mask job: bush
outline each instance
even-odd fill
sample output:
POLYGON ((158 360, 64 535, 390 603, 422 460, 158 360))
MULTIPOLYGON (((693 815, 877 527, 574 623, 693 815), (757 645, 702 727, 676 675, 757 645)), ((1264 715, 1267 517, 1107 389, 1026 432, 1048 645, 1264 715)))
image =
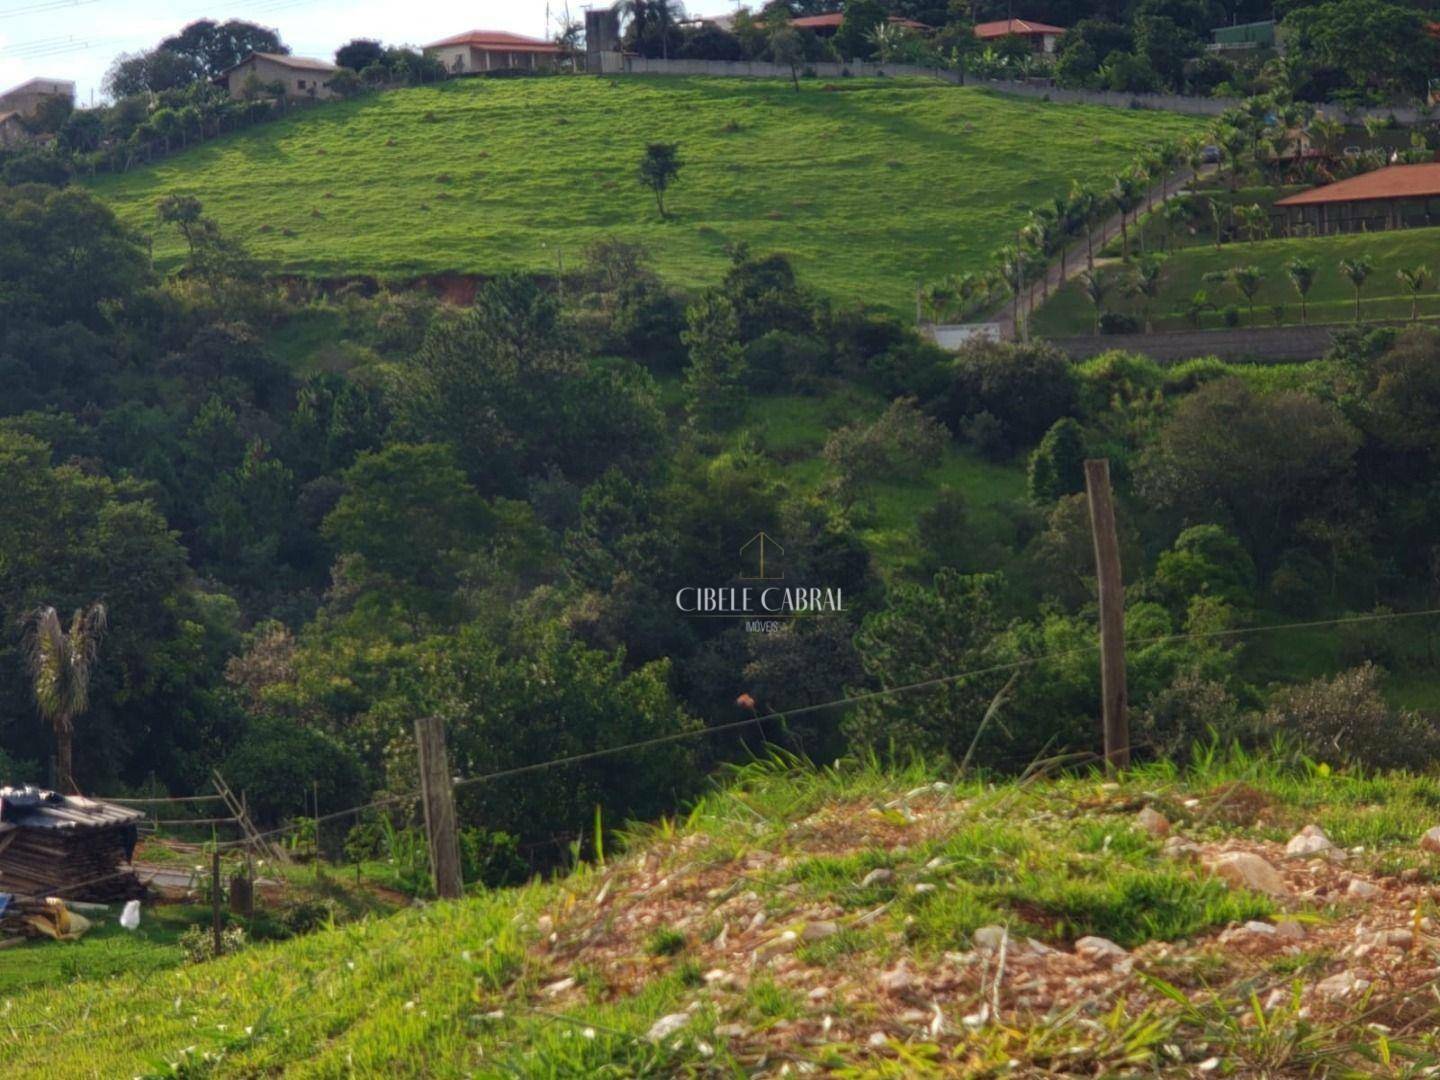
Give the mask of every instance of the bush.
POLYGON ((353 752, 337 740, 317 730, 297 725, 293 721, 265 718, 253 722, 220 768, 232 788, 245 793, 252 816, 259 821, 272 823, 305 812, 317 785, 322 813, 358 805, 366 796, 361 767, 353 752))
POLYGON ((1099 326, 1101 334, 1134 334, 1140 329, 1139 321, 1133 316, 1122 312, 1108 311, 1101 315, 1099 322, 1099 326))
MULTIPOLYGON (((192 925, 182 932, 177 941, 187 961, 191 963, 200 963, 213 959, 215 955, 213 932, 209 926, 192 925)), ((223 952, 227 955, 242 950, 246 944, 246 935, 242 926, 232 925, 222 929, 221 941, 223 952)))
POLYGON ((1380 690, 1381 670, 1369 662, 1328 679, 1321 679, 1277 693, 1262 717, 1266 730, 1293 736, 1307 755, 1334 765, 1359 765, 1377 768, 1423 769, 1440 756, 1440 729, 1419 713, 1389 708, 1380 690))
POLYGON ((1084 469, 1085 449, 1083 433, 1078 423, 1071 418, 1063 418, 1052 426, 1030 457, 1028 475, 1028 493, 1031 500, 1038 504, 1049 504, 1064 495, 1084 490, 1084 469))
POLYGON ((1216 524, 1194 526, 1181 532, 1170 550, 1160 554, 1154 579, 1168 602, 1182 604, 1195 596, 1211 596, 1237 606, 1248 606, 1252 599, 1256 576, 1253 560, 1238 539, 1216 524))
POLYGON ((1000 436, 1010 451, 1035 444, 1058 419, 1075 414, 1078 387, 1074 369, 1064 354, 1044 343, 1017 344, 980 342, 961 348, 954 361, 950 386, 936 408, 938 417, 956 432, 964 432, 966 419, 988 412, 1001 426, 1000 436))
POLYGON ((463 879, 468 884, 477 882, 489 888, 498 888, 523 884, 531 872, 520 852, 518 839, 513 835, 500 831, 493 832, 478 828, 465 828, 459 834, 463 879))
POLYGON ((1206 678, 1195 670, 1186 670, 1177 674, 1170 684, 1152 694, 1144 703, 1138 718, 1136 742, 1161 759, 1184 759, 1197 746, 1206 746, 1213 742, 1227 743, 1236 739, 1242 739, 1253 730, 1244 725, 1237 700, 1222 683, 1206 678))
POLYGON ((749 383, 754 390, 771 391, 789 389, 807 389, 824 373, 828 360, 825 344, 815 337, 784 330, 771 330, 747 344, 744 351, 749 383))

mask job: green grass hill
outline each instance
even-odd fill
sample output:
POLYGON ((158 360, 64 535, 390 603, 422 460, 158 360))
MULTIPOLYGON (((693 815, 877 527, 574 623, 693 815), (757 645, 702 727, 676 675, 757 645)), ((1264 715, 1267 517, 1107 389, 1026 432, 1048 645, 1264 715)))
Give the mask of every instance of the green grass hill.
POLYGON ((853 762, 819 770, 783 759, 749 765, 682 819, 631 832, 625 850, 555 880, 326 929, 284 943, 253 945, 218 961, 20 990, 0 999, 0 1055, 10 1076, 611 1077, 821 1074, 858 1077, 1141 1076, 1425 1076, 1437 1064, 1434 883, 1440 861, 1417 841, 1440 819, 1440 787, 1432 777, 1347 775, 1281 753, 1264 762, 1237 754, 1138 768, 1113 784, 1097 773, 994 784, 916 766, 896 771, 853 762), (1287 839, 1307 825, 1310 833, 1315 859, 1286 857, 1287 839))
POLYGON ((1025 210, 1065 191, 1072 179, 1103 184, 1141 148, 1197 128, 1198 120, 1166 114, 1023 101, 927 81, 876 80, 804 81, 797 95, 788 82, 687 78, 575 78, 462 81, 326 105, 195 147, 124 175, 101 176, 91 184, 129 223, 153 235, 157 264, 173 267, 181 255, 180 237, 156 229, 155 203, 174 191, 198 195, 223 226, 283 271, 316 276, 376 275, 400 279, 447 272, 554 271, 561 257, 573 268, 587 242, 612 235, 648 244, 663 275, 684 286, 715 282, 733 242, 791 253, 804 280, 829 294, 910 311, 917 282, 980 265, 1019 223, 1025 210), (650 141, 679 141, 685 166, 667 201, 672 217, 663 223, 637 177, 638 158, 650 141))

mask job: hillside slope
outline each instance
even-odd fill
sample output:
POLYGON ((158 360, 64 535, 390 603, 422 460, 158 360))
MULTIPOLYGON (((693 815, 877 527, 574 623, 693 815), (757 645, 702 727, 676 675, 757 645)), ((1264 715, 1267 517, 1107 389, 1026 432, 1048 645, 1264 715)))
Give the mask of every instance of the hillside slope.
POLYGON ((1197 120, 1173 115, 1021 101, 931 82, 873 81, 805 82, 797 95, 787 82, 639 77, 623 79, 464 80, 324 106, 211 142, 125 175, 101 177, 91 185, 131 224, 154 235, 158 263, 172 266, 180 254, 179 236, 156 231, 155 202, 169 192, 194 193, 225 227, 284 270, 306 274, 408 276, 443 272, 554 271, 560 256, 573 268, 587 242, 613 234, 650 245, 662 273, 685 285, 709 284, 719 277, 730 242, 792 253, 804 280, 827 292, 911 311, 916 282, 973 268, 1018 225, 1024 209, 1065 191, 1073 178, 1102 184, 1140 148, 1196 128, 1197 120), (685 167, 667 202, 673 217, 661 223, 651 194, 639 185, 635 167, 647 141, 679 141, 685 167))
POLYGON ((1435 1061, 1435 950, 1429 891, 1440 865, 1416 840, 1437 818, 1440 784, 1404 776, 1363 779, 1293 762, 1283 766, 1234 757, 1179 774, 1171 767, 1141 768, 1116 785, 1095 776, 997 786, 854 766, 821 771, 778 763, 752 766, 683 822, 632 835, 630 855, 552 883, 414 911, 151 976, 18 995, 0 1004, 0 1056, 19 1076, 537 1076, 764 1075, 839 1069, 852 1076, 1375 1075, 1383 1058, 1406 1076, 1435 1061), (1302 824, 1320 826, 1336 844, 1311 859, 1287 858, 1282 845, 1302 824), (1215 866, 1257 860, 1276 868, 1242 888, 1215 866), (1166 838, 1153 813, 1173 821, 1166 838))

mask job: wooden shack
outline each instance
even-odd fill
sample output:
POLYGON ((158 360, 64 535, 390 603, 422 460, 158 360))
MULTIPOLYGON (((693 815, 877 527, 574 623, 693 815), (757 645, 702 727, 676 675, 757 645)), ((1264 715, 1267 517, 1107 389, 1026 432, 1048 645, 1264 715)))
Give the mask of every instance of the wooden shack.
POLYGON ((145 889, 130 867, 142 813, 117 805, 32 787, 0 787, 0 892, 20 897, 54 896, 66 899, 103 902, 143 898, 145 889))

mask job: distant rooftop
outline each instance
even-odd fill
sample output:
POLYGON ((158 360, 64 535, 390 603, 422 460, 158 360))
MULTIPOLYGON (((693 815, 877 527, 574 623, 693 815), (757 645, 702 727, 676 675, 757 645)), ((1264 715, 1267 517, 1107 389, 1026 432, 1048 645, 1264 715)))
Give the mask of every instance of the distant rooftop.
POLYGON ((225 74, 256 59, 262 59, 293 69, 329 73, 339 70, 335 64, 322 60, 285 54, 262 52, 253 52, 237 64, 226 70, 225 74))
MULTIPOLYGON (((826 29, 838 29, 842 23, 844 18, 843 13, 829 13, 820 15, 799 17, 791 20, 790 25, 797 28, 813 30, 826 29)), ((887 20, 890 24, 918 30, 927 30, 932 29, 927 24, 899 17, 891 17, 887 20)))
POLYGON ((1066 32, 1065 28, 1022 19, 1009 19, 976 24, 974 28, 975 36, 983 39, 1003 37, 1011 35, 1062 34, 1066 32))
POLYGON ((45 78, 33 78, 25 82, 0 93, 0 99, 23 93, 39 92, 49 94, 75 96, 76 85, 73 81, 45 78))
POLYGON ((554 42, 504 31, 472 30, 426 45, 426 49, 461 46, 499 51, 558 54, 564 51, 554 42))

